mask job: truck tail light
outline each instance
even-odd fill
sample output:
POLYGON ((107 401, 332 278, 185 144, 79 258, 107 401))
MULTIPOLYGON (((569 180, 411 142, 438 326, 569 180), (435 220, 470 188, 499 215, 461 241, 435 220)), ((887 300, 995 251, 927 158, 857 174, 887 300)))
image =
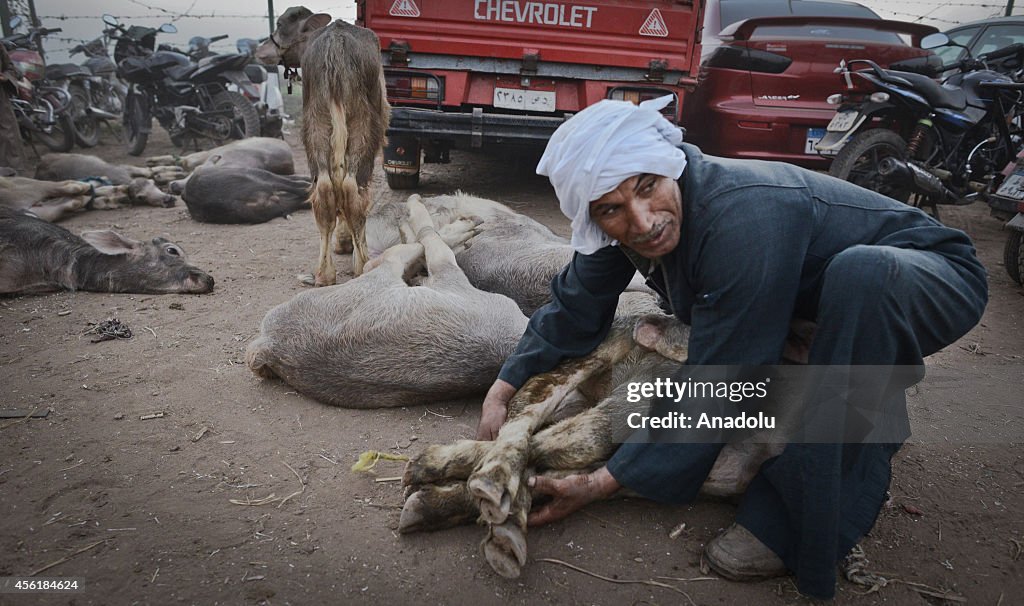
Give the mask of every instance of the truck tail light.
POLYGON ((785 56, 756 49, 726 45, 720 47, 704 62, 704 66, 710 68, 718 68, 777 74, 785 71, 792 62, 791 58, 785 56))
POLYGON ((665 89, 653 87, 615 87, 608 90, 607 99, 628 101, 636 104, 651 99, 662 97, 666 95, 672 95, 673 99, 661 112, 667 118, 672 122, 676 122, 678 100, 678 96, 673 91, 665 89))
POLYGON ((429 101, 440 104, 442 97, 442 84, 440 79, 432 74, 427 73, 399 70, 385 70, 385 80, 388 98, 395 100, 429 101))

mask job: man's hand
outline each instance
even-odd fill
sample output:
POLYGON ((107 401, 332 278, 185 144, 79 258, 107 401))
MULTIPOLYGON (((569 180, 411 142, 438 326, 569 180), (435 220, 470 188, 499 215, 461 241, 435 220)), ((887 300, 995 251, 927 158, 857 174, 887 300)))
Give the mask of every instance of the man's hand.
POLYGON ((535 475, 529 479, 528 483, 534 494, 542 494, 552 496, 553 500, 528 515, 528 526, 538 526, 559 520, 580 509, 591 502, 609 497, 620 489, 620 485, 604 466, 592 473, 569 476, 562 479, 553 479, 535 475))
POLYGON ((476 439, 489 441, 496 438, 500 428, 505 422, 507 415, 507 405, 517 390, 510 384, 498 378, 488 392, 482 405, 481 418, 477 430, 476 439))

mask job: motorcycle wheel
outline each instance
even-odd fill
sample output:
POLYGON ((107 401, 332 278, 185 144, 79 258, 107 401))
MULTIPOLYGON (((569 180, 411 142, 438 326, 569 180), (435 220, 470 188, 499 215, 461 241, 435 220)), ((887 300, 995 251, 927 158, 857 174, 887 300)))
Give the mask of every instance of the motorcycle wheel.
POLYGON ((1007 273, 1014 282, 1019 285, 1024 285, 1024 247, 1021 242, 1024 240, 1024 232, 1011 229, 1004 247, 1004 266, 1007 273))
POLYGON ((884 158, 894 156, 903 161, 907 161, 906 142, 897 133, 884 129, 871 129, 856 136, 844 145, 835 158, 829 170, 830 175, 882 194, 906 204, 912 191, 909 185, 905 187, 886 182, 878 173, 878 164, 884 158))
POLYGON ((125 110, 123 116, 124 135, 128 148, 128 153, 134 156, 138 156, 142 154, 148 142, 148 132, 143 132, 143 128, 149 119, 148 115, 137 97, 129 97, 126 102, 125 110))
POLYGON ((88 109, 90 105, 90 98, 88 93, 83 87, 76 85, 70 85, 68 91, 71 97, 71 103, 69 107, 72 117, 75 140, 82 148, 90 148, 96 146, 99 142, 99 121, 88 109))
POLYGON ((260 125, 259 116, 254 105, 241 94, 233 91, 224 91, 214 96, 212 101, 215 109, 219 110, 232 109, 234 113, 234 118, 230 126, 224 133, 217 133, 222 136, 217 138, 241 139, 260 135, 260 125))
POLYGON ((34 130, 32 134, 34 138, 43 143, 49 150, 60 153, 65 153, 71 151, 74 145, 74 126, 71 117, 68 113, 62 113, 56 117, 56 122, 51 128, 50 133, 46 133, 40 130, 34 130))

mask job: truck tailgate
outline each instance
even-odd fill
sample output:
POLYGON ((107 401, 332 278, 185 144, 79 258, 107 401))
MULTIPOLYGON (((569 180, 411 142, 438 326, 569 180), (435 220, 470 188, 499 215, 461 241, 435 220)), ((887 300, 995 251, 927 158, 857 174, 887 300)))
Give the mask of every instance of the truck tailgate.
POLYGON ((551 2, 528 0, 358 0, 358 22, 374 31, 381 40, 382 49, 388 49, 393 42, 408 44, 409 54, 432 54, 520 60, 526 55, 537 55, 538 61, 648 69, 653 61, 664 62, 663 69, 695 74, 699 55, 700 2, 673 0, 589 0, 585 3, 551 2))

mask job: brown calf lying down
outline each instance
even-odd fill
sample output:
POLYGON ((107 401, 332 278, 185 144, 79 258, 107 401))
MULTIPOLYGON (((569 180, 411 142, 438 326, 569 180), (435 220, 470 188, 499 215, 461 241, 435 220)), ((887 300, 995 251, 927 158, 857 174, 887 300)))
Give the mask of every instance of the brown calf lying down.
POLYGON ((164 165, 145 167, 111 164, 93 155, 62 153, 52 153, 43 155, 36 169, 35 179, 50 181, 81 180, 96 178, 108 179, 113 185, 125 185, 139 178, 150 179, 160 186, 185 176, 185 172, 178 166, 164 165))
POLYGON ((21 177, 0 177, 0 207, 30 211, 45 221, 56 222, 77 211, 88 209, 106 210, 137 204, 162 207, 174 206, 175 197, 159 190, 152 180, 142 178, 132 179, 127 184, 94 186, 93 184, 79 181, 44 181, 21 177))
MULTIPOLYGON (((532 501, 525 481, 535 473, 557 477, 589 472, 603 464, 629 435, 626 419, 630 413, 647 411, 651 400, 629 403, 627 384, 671 377, 685 360, 687 331, 675 319, 660 315, 651 295, 628 292, 622 296, 613 327, 606 341, 588 357, 566 361, 553 371, 530 379, 516 394, 509 405, 509 418, 493 442, 462 440, 449 445, 431 446, 408 463, 403 479, 407 496, 399 524, 402 533, 444 528, 478 519, 489 527, 480 548, 494 570, 507 578, 518 577, 526 560, 526 524, 532 501)), ((741 494, 765 460, 781 453, 783 445, 761 437, 725 446, 702 489, 702 494, 721 497, 741 494)))
POLYGON ((291 148, 284 140, 264 137, 251 137, 232 142, 218 147, 181 156, 175 155, 152 156, 146 160, 149 167, 174 166, 188 173, 203 165, 211 165, 230 166, 238 168, 257 168, 282 175, 294 175, 294 160, 291 148))
POLYGON ((308 177, 279 175, 257 168, 222 168, 217 164, 198 167, 190 176, 186 183, 182 198, 194 220, 208 223, 247 224, 262 223, 278 217, 285 217, 297 210, 309 208, 308 193, 310 182, 308 177))
POLYGON ((0 294, 32 294, 68 290, 82 290, 100 292, 163 293, 206 293, 212 290, 214 281, 212 277, 188 263, 183 250, 175 244, 161 238, 155 238, 149 242, 136 241, 109 230, 86 232, 80 237, 24 211, 0 208, 0 294))

